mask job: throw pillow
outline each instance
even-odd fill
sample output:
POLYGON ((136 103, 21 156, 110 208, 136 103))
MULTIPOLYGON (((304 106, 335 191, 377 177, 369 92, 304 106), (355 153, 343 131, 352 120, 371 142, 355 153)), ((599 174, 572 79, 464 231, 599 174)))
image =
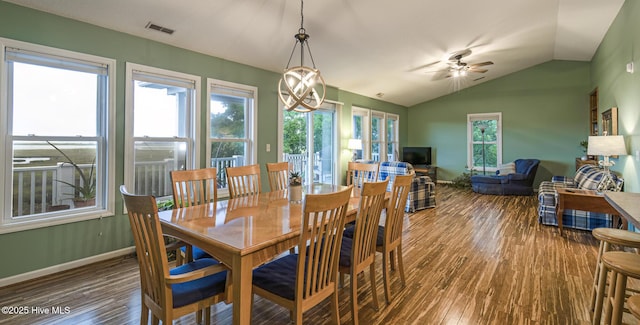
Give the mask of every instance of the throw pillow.
POLYGON ((515 162, 509 162, 511 163, 502 164, 498 166, 497 176, 498 175, 506 175, 516 173, 515 164, 515 162))

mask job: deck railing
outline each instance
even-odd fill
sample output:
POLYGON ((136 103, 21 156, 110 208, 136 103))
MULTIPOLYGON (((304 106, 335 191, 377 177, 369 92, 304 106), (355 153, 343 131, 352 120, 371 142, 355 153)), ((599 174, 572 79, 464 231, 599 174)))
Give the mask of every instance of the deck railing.
MULTIPOLYGON (((69 164, 59 163, 54 166, 24 167, 14 167, 13 190, 14 188, 13 207, 13 216, 18 216, 48 212, 57 207, 65 204, 72 207, 74 189, 63 182, 82 186, 82 179, 76 175, 75 167, 69 164)), ((92 168, 91 164, 80 164, 79 167, 87 176, 92 168)))
MULTIPOLYGON (((60 206, 66 206, 66 208, 73 208, 73 188, 63 182, 80 185, 82 181, 77 174, 73 166, 65 163, 59 163, 55 166, 27 167, 14 167, 13 174, 14 195, 13 200, 13 216, 20 216, 47 212, 60 206)), ((166 159, 162 161, 136 162, 134 174, 135 180, 135 192, 160 197, 173 195, 170 177, 170 171, 177 169, 175 161, 171 159, 166 159)), ((244 165, 244 156, 237 155, 230 157, 212 158, 210 164, 218 170, 218 188, 227 188, 225 167, 234 167, 244 165)), ((288 161, 292 165, 291 169, 300 172, 305 177, 308 170, 308 154, 284 154, 284 161, 288 161)), ((313 182, 327 181, 331 175, 323 175, 323 168, 319 153, 314 153, 313 182)), ((92 164, 78 165, 88 175, 92 164)))
MULTIPOLYGON (((77 175, 73 166, 66 163, 59 163, 54 166, 24 167, 13 167, 13 217, 48 212, 64 206, 64 208, 73 208, 73 188, 63 182, 80 185, 82 181, 77 175)), ((141 193, 158 197, 172 196, 172 189, 170 175, 171 171, 177 169, 174 159, 166 159, 162 161, 136 162, 134 174, 135 180, 135 193, 141 193)), ((236 156, 231 157, 211 158, 211 166, 218 169, 218 188, 226 188, 226 175, 225 168, 244 165, 244 156, 236 156)), ((88 175, 92 164, 78 165, 88 175)))
POLYGON ((316 152, 313 156, 314 161, 313 170, 313 179, 309 180, 307 177, 307 173, 309 164, 308 160, 308 156, 306 153, 298 154, 293 154, 283 153, 283 161, 287 161, 290 165, 290 169, 293 171, 299 172, 305 181, 306 182, 312 181, 313 183, 322 182, 332 177, 329 174, 328 177, 324 177, 323 172, 323 162, 320 157, 320 152, 316 152))

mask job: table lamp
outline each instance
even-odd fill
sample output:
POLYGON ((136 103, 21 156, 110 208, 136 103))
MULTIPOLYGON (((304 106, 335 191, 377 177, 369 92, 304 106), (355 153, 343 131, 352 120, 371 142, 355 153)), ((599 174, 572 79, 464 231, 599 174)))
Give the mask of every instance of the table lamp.
POLYGON ((357 157, 357 155, 356 151, 358 150, 362 150, 362 140, 360 139, 353 139, 353 138, 348 140, 347 148, 353 151, 352 161, 356 161, 357 157))
POLYGON ((611 156, 623 155, 627 154, 626 148, 623 136, 619 135, 615 135, 613 136, 589 136, 588 141, 588 155, 603 156, 603 160, 599 160, 599 165, 603 167, 604 171, 604 175, 597 189, 600 192, 611 190, 619 191, 620 190, 614 182, 609 168, 615 164, 615 162, 609 160, 611 156))

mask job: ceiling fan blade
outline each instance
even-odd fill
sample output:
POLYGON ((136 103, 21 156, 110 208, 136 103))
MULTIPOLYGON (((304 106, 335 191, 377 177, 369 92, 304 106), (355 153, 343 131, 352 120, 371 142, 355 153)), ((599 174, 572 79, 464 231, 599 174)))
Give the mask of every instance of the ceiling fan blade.
POLYGON ((484 62, 472 64, 469 65, 471 68, 476 67, 489 65, 493 65, 493 62, 491 61, 488 61, 484 62))
POLYGON ((481 69, 471 68, 467 71, 478 73, 485 73, 489 70, 485 69, 481 69))
POLYGON ((408 72, 411 72, 421 70, 432 66, 441 62, 442 61, 437 61, 433 62, 416 67, 408 70, 408 72))
POLYGON ((449 71, 449 69, 445 69, 447 68, 443 69, 433 70, 424 71, 424 73, 440 73, 449 71))

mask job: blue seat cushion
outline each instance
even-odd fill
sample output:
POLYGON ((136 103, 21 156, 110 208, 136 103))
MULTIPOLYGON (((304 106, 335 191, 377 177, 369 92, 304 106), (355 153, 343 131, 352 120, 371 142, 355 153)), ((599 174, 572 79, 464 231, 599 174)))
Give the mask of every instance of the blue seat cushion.
POLYGON ((480 183, 497 184, 501 184, 506 178, 505 176, 485 175, 475 175, 471 176, 471 182, 474 183, 480 183))
POLYGON ((258 268, 253 271, 253 285, 254 285, 264 290, 289 300, 294 300, 295 296, 296 277, 297 269, 298 254, 290 254, 258 267, 258 268))
MULTIPOLYGON (((188 282, 175 284, 172 285, 173 307, 178 308, 218 294, 225 291, 227 271, 221 272, 188 282)), ((204 258, 180 266, 170 270, 170 275, 177 275, 186 273, 208 267, 214 265, 219 264, 217 260, 204 258)))
POLYGON ((351 258, 353 242, 353 238, 349 238, 344 236, 344 233, 343 235, 340 254, 339 261, 339 266, 344 267, 350 267, 351 263, 351 258))
MULTIPOLYGON (((195 246, 192 246, 192 254, 193 260, 196 260, 204 258, 212 258, 212 256, 203 250, 195 246)), ((180 248, 183 253, 186 253, 186 248, 187 247, 183 246, 180 248)))
MULTIPOLYGON (((385 227, 383 226, 378 226, 377 237, 376 242, 376 246, 382 246, 384 241, 384 231, 385 227)), ((343 233, 343 238, 351 238, 351 240, 354 236, 355 228, 354 224, 346 227, 343 233)))

